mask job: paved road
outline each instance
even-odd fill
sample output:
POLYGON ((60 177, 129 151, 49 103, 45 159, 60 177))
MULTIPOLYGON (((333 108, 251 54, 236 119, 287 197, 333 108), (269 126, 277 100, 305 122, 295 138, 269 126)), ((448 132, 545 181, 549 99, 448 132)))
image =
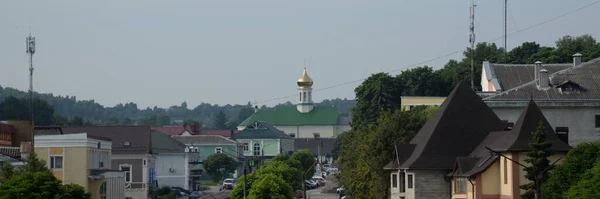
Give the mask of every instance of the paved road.
POLYGON ((338 194, 322 193, 321 192, 321 188, 316 189, 308 190, 307 189, 307 193, 308 199, 339 199, 339 195, 338 194))

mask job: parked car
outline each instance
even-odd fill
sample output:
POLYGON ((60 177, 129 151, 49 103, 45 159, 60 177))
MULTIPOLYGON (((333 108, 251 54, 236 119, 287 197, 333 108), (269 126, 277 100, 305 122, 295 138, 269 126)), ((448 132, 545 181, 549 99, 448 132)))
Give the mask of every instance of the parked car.
POLYGON ((231 178, 228 178, 224 180, 223 183, 223 188, 226 189, 230 189, 230 190, 234 188, 235 180, 231 178))
POLYGON ((198 191, 193 191, 195 192, 191 192, 188 197, 188 199, 198 199, 202 197, 203 196, 202 192, 198 191))
POLYGON ((171 189, 172 190, 176 190, 182 193, 183 196, 191 194, 191 191, 185 189, 181 187, 172 186, 171 189))
POLYGON ((324 186, 326 184, 326 180, 323 178, 319 176, 315 176, 311 179, 314 181, 318 183, 320 187, 321 186, 324 186))
POLYGON ((318 183, 315 182, 311 180, 306 180, 305 183, 308 189, 313 189, 319 187, 318 183))
POLYGON ((171 192, 176 193, 174 194, 178 197, 182 197, 187 195, 183 192, 181 191, 180 191, 177 189, 171 189, 171 192))

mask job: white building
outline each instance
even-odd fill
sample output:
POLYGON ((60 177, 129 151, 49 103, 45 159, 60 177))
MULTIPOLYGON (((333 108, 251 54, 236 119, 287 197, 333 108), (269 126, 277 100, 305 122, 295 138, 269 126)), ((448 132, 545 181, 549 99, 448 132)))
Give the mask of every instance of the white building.
POLYGON ((279 107, 272 111, 261 111, 255 105, 255 113, 238 125, 238 130, 242 130, 251 124, 258 121, 268 123, 292 137, 303 138, 331 138, 336 137, 342 133, 351 129, 348 117, 341 117, 338 113, 338 109, 334 107, 320 107, 314 105, 312 91, 313 80, 307 74, 305 67, 303 73, 297 82, 299 95, 297 107, 279 107))

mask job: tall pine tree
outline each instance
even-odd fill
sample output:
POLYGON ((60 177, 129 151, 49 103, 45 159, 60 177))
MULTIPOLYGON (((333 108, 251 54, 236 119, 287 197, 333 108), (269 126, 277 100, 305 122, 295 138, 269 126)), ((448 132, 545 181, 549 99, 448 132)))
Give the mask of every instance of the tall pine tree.
POLYGON ((214 126, 216 129, 223 130, 228 128, 227 123, 228 120, 227 117, 223 111, 221 110, 216 116, 214 120, 214 126))
MULTIPOLYGON (((548 173, 554 166, 550 164, 549 158, 553 153, 549 150, 552 145, 553 144, 547 141, 547 134, 546 129, 543 122, 539 121, 536 131, 531 133, 531 141, 529 145, 533 150, 526 153, 528 158, 524 161, 531 166, 524 168, 526 178, 532 182, 521 186, 520 188, 527 191, 520 196, 526 199, 530 199, 534 198, 536 190, 541 192, 541 184, 548 179, 548 173)), ((541 193, 537 193, 538 197, 536 198, 541 198, 541 193)))

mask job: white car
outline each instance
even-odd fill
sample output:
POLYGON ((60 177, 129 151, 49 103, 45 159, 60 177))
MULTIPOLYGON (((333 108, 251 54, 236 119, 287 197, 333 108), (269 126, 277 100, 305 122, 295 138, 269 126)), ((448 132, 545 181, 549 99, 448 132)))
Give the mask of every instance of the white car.
POLYGON ((224 180, 223 183, 223 188, 226 189, 232 189, 234 188, 235 180, 231 178, 228 178, 224 180))

